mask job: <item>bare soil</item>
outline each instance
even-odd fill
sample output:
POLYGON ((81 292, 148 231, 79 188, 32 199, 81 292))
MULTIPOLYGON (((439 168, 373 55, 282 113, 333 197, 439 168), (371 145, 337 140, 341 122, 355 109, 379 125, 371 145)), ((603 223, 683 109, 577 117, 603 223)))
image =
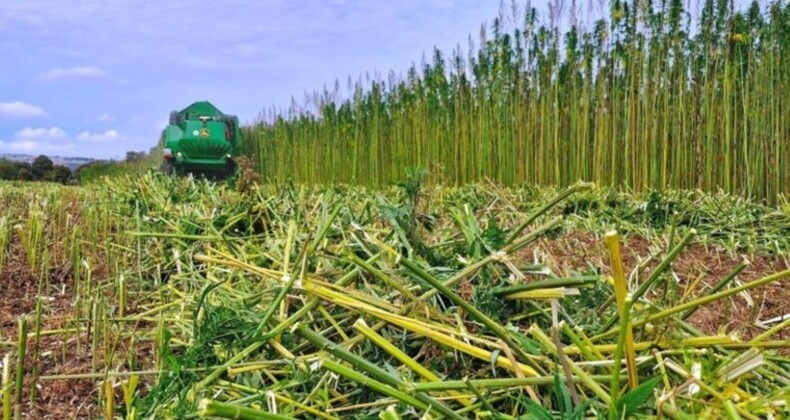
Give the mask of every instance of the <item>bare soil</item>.
MULTIPOLYGON (((763 332, 755 323, 790 313, 790 280, 785 279, 753 290, 749 293, 751 301, 739 294, 701 307, 687 321, 709 335, 722 334, 733 334, 746 340, 763 332)), ((589 232, 569 232, 555 239, 541 239, 533 246, 521 251, 520 259, 529 262, 534 260, 536 253, 545 259, 549 267, 558 275, 567 276, 574 272, 590 271, 591 267, 603 267, 606 274, 611 274, 608 252, 601 238, 589 232)), ((691 243, 680 253, 671 266, 679 287, 678 294, 686 297, 684 301, 701 296, 734 269, 744 258, 715 247, 691 243)), ((637 236, 625 236, 621 241, 623 264, 627 277, 639 265, 654 256, 639 277, 643 280, 665 255, 666 244, 658 245, 643 237, 637 236)), ((749 264, 737 277, 737 281, 746 283, 790 268, 787 259, 774 255, 751 255, 747 257, 749 264)), ((786 329, 772 337, 773 341, 790 338, 790 331, 786 329)))

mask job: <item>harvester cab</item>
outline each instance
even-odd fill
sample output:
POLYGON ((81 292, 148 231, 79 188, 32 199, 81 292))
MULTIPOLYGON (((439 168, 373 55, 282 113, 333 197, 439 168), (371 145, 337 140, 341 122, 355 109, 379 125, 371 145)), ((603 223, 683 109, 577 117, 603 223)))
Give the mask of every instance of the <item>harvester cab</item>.
POLYGON ((188 173, 219 176, 232 176, 236 170, 235 158, 240 154, 241 133, 237 116, 224 114, 207 100, 192 104, 180 111, 171 111, 169 125, 163 130, 161 140, 163 151, 162 170, 167 173, 184 174, 188 173))

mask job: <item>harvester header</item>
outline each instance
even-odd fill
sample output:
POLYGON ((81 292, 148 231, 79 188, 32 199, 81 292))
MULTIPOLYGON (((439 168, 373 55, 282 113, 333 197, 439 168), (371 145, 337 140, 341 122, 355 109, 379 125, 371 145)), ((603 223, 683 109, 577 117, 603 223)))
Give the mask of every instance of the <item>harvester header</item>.
POLYGON ((163 151, 162 170, 167 173, 199 173, 229 176, 235 173, 236 165, 234 160, 240 153, 241 133, 237 116, 225 114, 208 101, 198 101, 179 111, 171 111, 168 126, 163 130, 161 140, 163 151))

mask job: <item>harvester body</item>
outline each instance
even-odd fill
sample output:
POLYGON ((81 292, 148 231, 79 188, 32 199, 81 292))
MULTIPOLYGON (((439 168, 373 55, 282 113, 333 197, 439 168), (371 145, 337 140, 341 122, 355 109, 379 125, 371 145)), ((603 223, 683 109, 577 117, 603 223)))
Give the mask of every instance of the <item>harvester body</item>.
POLYGON ((171 111, 169 125, 163 130, 161 140, 163 151, 163 158, 162 169, 169 173, 206 173, 232 175, 235 171, 235 164, 234 160, 240 153, 241 133, 237 117, 223 113, 208 101, 200 101, 192 104, 180 111, 171 111))

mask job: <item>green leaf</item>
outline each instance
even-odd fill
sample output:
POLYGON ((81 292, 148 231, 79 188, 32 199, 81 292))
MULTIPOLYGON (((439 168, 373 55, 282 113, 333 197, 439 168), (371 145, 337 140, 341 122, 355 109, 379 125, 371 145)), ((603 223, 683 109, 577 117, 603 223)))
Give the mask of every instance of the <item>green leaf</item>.
POLYGON ((538 356, 543 355, 539 345, 532 339, 521 333, 515 329, 508 328, 509 332, 518 339, 519 342, 527 353, 538 356))
POLYGON ((570 420, 581 420, 585 418, 585 413, 592 404, 597 399, 593 398, 589 399, 576 407, 575 409, 568 418, 570 420))
POLYGON ((563 380, 561 378, 558 371, 555 371, 553 377, 554 375, 554 387, 558 402, 559 410, 563 415, 563 418, 567 418, 572 413, 573 405, 571 400, 569 391, 563 380))
POLYGON ((623 417, 628 418, 635 414, 653 395, 653 391, 661 381, 661 377, 657 376, 641 384, 637 387, 631 390, 618 400, 617 409, 621 419, 623 417))
POLYGON ((389 205, 383 205, 383 204, 378 207, 383 217, 391 220, 396 221, 400 218, 405 216, 406 214, 401 208, 389 205))
POLYGON ((527 407, 527 415, 524 417, 520 417, 526 420, 554 420, 555 418, 552 413, 542 406, 530 399, 525 399, 524 403, 527 407))
POLYGON ((496 376, 496 361, 498 358, 501 351, 500 349, 495 349, 491 354, 490 362, 491 366, 492 374, 494 376, 496 376))

